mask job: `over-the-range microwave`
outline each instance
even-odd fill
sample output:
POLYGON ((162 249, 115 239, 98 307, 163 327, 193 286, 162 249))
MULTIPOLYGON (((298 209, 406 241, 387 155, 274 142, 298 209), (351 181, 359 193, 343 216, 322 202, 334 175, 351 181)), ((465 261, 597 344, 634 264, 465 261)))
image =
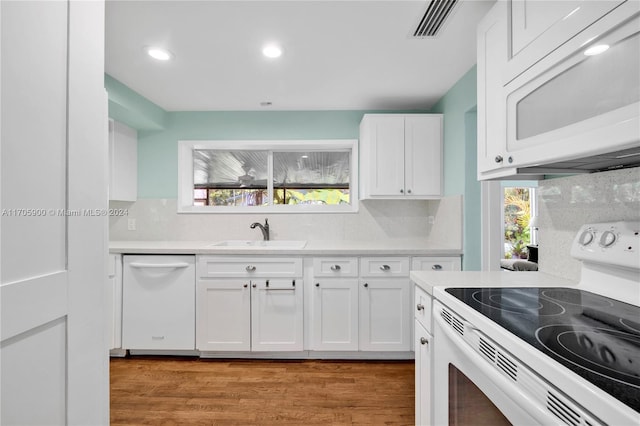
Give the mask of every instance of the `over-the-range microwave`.
POLYGON ((572 173, 600 171, 640 165, 640 1, 628 0, 572 38, 504 86, 506 99, 506 151, 519 159, 515 165, 519 174, 572 173), (595 54, 589 50, 598 46, 609 46, 603 53, 595 54))

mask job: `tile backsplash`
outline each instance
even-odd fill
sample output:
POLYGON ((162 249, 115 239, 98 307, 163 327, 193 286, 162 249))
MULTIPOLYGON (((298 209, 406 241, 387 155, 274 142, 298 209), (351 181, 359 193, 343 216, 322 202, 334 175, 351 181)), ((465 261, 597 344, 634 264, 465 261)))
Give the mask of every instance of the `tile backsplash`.
POLYGON ((539 270, 564 278, 580 280, 580 263, 569 255, 572 242, 581 225, 589 223, 620 221, 640 221, 640 168, 626 169, 545 180, 540 182, 538 191, 539 237, 539 270))
POLYGON ((462 196, 451 196, 436 200, 411 200, 395 201, 375 200, 361 201, 358 214, 177 214, 177 199, 140 199, 134 203, 111 202, 109 207, 127 210, 127 216, 110 218, 110 240, 196 240, 213 241, 231 239, 262 239, 259 229, 250 229, 249 225, 254 222, 263 222, 266 216, 269 220, 272 239, 286 240, 290 239, 378 241, 389 239, 425 239, 444 248, 462 248, 462 196), (129 219, 136 219, 135 231, 128 230, 129 219))

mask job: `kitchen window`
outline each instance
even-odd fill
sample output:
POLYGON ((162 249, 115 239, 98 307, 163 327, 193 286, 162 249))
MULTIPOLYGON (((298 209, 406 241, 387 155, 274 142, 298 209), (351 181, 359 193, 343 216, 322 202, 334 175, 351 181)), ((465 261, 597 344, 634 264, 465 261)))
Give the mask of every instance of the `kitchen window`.
POLYGON ((179 213, 252 213, 353 212, 357 212, 357 140, 316 140, 312 141, 179 141, 179 213))

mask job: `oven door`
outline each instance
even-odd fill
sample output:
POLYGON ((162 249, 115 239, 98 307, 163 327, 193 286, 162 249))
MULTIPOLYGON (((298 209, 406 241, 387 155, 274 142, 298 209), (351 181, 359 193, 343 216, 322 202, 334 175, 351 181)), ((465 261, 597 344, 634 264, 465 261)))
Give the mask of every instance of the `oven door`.
MULTIPOLYGON (((543 425, 562 424, 557 417, 551 415, 545 406, 519 387, 515 385, 503 374, 498 371, 468 344, 460 333, 477 333, 477 330, 463 319, 456 316, 452 324, 443 318, 442 311, 444 307, 439 301, 434 301, 434 340, 433 389, 434 425, 489 425, 493 426, 509 424, 522 425, 543 425)), ((447 308, 446 318, 451 310, 447 308)))

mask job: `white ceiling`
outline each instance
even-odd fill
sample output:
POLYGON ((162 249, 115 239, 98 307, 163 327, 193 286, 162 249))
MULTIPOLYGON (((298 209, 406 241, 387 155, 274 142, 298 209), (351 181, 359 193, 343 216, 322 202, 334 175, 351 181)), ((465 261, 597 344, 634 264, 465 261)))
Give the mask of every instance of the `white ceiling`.
POLYGON ((106 8, 106 72, 113 77, 164 109, 170 111, 293 110, 341 110, 345 109, 388 110, 428 109, 476 63, 476 25, 496 0, 462 0, 456 7, 438 36, 432 39, 411 37, 429 2, 425 0, 383 0, 361 1, 342 0, 232 1, 138 1, 108 0, 106 8), (147 56, 143 47, 152 45, 164 46, 176 56, 171 62, 160 62, 147 56), (285 49, 282 57, 275 60, 262 57, 261 50, 264 43, 276 41, 285 49), (261 107, 260 102, 273 102, 271 107, 261 107))

